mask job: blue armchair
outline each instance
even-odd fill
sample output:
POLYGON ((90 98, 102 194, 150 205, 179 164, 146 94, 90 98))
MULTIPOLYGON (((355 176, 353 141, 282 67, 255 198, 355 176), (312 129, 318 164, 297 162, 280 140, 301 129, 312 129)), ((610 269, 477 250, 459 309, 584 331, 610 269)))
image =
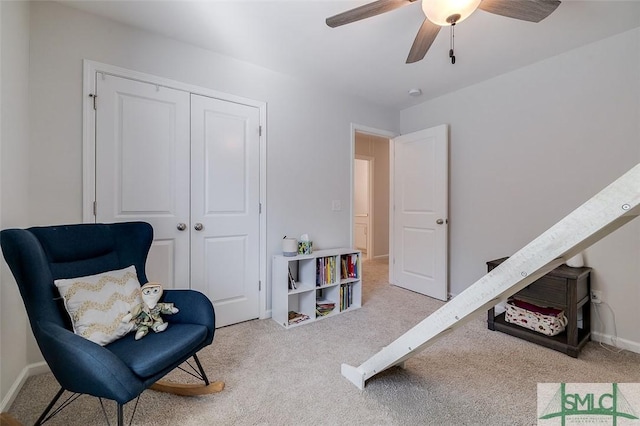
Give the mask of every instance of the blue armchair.
POLYGON ((150 333, 141 341, 135 341, 133 332, 103 347, 74 333, 67 313, 54 283, 56 279, 80 277, 135 266, 140 284, 146 284, 145 263, 153 237, 153 229, 149 224, 141 222, 107 224, 83 224, 3 230, 0 234, 0 243, 5 258, 17 282, 35 338, 46 361, 61 388, 35 424, 48 420, 47 416, 65 390, 77 394, 87 394, 116 401, 118 424, 123 425, 123 406, 160 380, 165 375, 193 357, 197 367, 187 363, 204 384, 200 385, 175 385, 161 381, 156 385, 156 389, 189 395, 218 392, 225 386, 222 382, 210 383, 196 355, 199 350, 213 342, 215 328, 215 314, 211 302, 201 293, 190 290, 165 290, 162 301, 173 303, 181 310, 177 313, 163 318, 171 325, 161 333, 150 333))

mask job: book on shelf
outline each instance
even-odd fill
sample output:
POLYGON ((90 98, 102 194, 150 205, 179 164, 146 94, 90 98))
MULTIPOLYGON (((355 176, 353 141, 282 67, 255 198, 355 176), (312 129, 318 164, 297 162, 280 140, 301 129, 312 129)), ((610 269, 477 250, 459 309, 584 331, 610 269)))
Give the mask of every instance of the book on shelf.
POLYGON ((347 261, 346 257, 342 257, 341 260, 341 277, 342 279, 346 279, 348 276, 347 261))
POLYGON ((293 311, 289 311, 288 314, 288 322, 291 326, 291 324, 295 324, 309 319, 310 318, 306 314, 300 313, 293 311))
POLYGON ((327 285, 335 282, 336 272, 336 258, 332 256, 330 257, 322 257, 317 259, 316 264, 316 285, 318 286, 327 285))
POLYGON ((357 253, 341 257, 341 279, 358 278, 359 265, 360 257, 357 253))
POLYGON ((289 289, 297 289, 297 287, 295 279, 293 277, 290 266, 288 269, 288 273, 289 289))
POLYGON ((352 284, 344 284, 340 286, 340 311, 348 309, 353 303, 353 288, 352 284))

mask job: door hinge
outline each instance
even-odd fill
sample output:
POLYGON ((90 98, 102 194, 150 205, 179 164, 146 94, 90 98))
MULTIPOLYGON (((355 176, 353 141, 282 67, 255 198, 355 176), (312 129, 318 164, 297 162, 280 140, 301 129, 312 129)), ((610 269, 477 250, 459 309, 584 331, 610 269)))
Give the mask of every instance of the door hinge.
POLYGON ((96 216, 97 216, 97 203, 95 200, 93 203, 93 215, 96 216))
POLYGON ((97 95, 93 94, 89 94, 89 97, 91 97, 93 101, 93 109, 96 110, 97 110, 97 95))
POLYGON ((259 280, 259 291, 261 291, 261 280, 259 280))
POLYGON ((263 126, 259 125, 259 136, 262 136, 262 127, 263 126))
POLYGON ((262 212, 262 203, 259 203, 259 214, 263 213, 262 212))

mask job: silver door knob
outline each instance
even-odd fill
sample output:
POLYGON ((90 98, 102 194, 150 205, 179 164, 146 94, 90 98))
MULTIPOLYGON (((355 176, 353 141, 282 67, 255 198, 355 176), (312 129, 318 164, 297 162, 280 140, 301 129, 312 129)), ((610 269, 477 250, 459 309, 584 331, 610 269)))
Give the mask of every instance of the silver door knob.
POLYGON ((202 223, 197 223, 194 225, 194 229, 197 231, 200 231, 204 229, 204 227, 202 223))
POLYGON ((436 222, 439 226, 440 225, 444 224, 444 220, 442 219, 437 219, 436 222))
POLYGON ((179 231, 183 231, 186 230, 187 226, 185 223, 178 223, 177 228, 179 231))

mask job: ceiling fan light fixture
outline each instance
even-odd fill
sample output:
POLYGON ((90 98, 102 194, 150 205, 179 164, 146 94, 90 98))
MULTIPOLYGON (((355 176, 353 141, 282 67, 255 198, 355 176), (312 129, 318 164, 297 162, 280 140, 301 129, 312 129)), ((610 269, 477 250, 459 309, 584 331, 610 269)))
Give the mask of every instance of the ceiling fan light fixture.
POLYGON ((422 8, 427 18, 430 21, 439 26, 448 26, 452 24, 456 24, 462 21, 472 14, 478 7, 482 0, 422 0, 422 8))

